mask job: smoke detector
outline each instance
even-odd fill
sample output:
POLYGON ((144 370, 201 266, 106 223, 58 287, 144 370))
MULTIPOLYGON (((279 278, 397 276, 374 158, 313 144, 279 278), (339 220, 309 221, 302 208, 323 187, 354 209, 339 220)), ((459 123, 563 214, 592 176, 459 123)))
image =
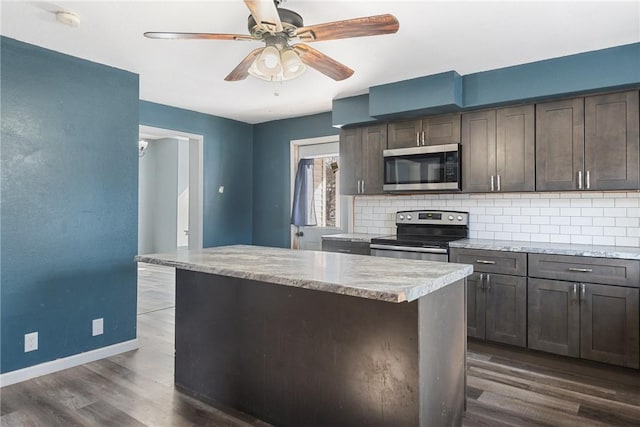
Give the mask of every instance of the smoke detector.
POLYGON ((75 14, 71 12, 62 11, 58 11, 54 14, 56 15, 56 20, 61 23, 68 26, 73 27, 78 27, 80 23, 80 18, 75 14))

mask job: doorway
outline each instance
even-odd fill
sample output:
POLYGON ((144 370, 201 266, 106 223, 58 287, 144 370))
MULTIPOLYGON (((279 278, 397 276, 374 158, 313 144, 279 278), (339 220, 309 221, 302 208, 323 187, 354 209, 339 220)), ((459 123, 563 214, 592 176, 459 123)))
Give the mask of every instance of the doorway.
POLYGON ((322 235, 343 233, 353 228, 353 198, 349 196, 341 196, 339 184, 340 180, 339 161, 339 135, 324 137, 299 140, 292 140, 290 144, 291 174, 291 207, 293 203, 295 178, 299 159, 313 159, 313 202, 317 226, 291 226, 291 248, 314 250, 322 250, 322 235))
POLYGON ((139 126, 139 140, 144 141, 139 147, 139 204, 138 227, 138 253, 172 252, 181 249, 201 249, 203 244, 203 136, 147 126, 139 126))

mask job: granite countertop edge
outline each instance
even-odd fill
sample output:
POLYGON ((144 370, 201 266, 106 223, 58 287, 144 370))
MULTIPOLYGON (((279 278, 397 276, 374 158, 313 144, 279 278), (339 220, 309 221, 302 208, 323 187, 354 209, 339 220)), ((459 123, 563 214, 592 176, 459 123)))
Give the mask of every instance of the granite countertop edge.
POLYGON ((640 260, 640 248, 632 247, 576 244, 554 243, 519 241, 493 240, 487 239, 464 239, 450 242, 450 248, 493 250, 511 252, 526 252, 531 253, 546 254, 608 258, 640 260))
MULTIPOLYGON (((392 272, 388 275, 372 274, 367 263, 383 263, 385 271, 389 271, 389 259, 357 255, 310 251, 297 251, 285 252, 280 248, 270 248, 238 245, 234 246, 211 248, 201 250, 162 254, 139 255, 135 257, 136 261, 198 272, 327 292, 394 303, 410 302, 464 278, 473 273, 472 265, 439 263, 429 262, 433 265, 419 265, 415 263, 424 261, 403 260, 413 262, 410 266, 425 273, 425 277, 417 279, 413 277, 405 283, 404 279, 396 280, 392 272), (283 256, 282 266, 275 261, 285 254, 301 257, 301 262, 319 257, 323 259, 318 265, 342 264, 347 266, 338 273, 334 272, 326 277, 316 277, 315 273, 301 270, 299 274, 289 269, 291 265, 283 256), (250 269, 244 266, 223 265, 225 256, 240 254, 244 251, 259 256, 269 257, 266 267, 261 268, 253 264, 250 269), (361 263, 365 263, 364 267, 357 267, 361 263), (192 253, 194 260, 188 260, 192 253), (341 271, 345 271, 344 280, 341 271)), ((305 268, 309 268, 309 264, 304 264, 305 268)))

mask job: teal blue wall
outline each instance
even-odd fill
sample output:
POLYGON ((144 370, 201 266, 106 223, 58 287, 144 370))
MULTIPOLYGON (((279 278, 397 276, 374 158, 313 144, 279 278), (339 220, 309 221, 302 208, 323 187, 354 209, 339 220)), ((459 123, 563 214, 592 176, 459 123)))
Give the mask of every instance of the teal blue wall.
POLYGON ((464 110, 551 99, 640 86, 640 43, 620 46, 476 73, 460 77, 454 71, 372 87, 369 94, 334 100, 333 125, 338 126, 371 122, 368 118, 374 116, 388 118, 413 117, 419 114, 435 114, 457 110, 464 110))
POLYGON ((145 101, 140 101, 140 124, 201 135, 204 137, 203 181, 203 246, 208 247, 229 244, 251 244, 252 237, 252 126, 246 123, 145 101), (225 189, 223 194, 218 192, 219 185, 224 185, 225 189))
POLYGON ((137 251, 137 201, 138 75, 64 55, 3 37, 0 42, 1 126, 1 209, 0 216, 2 268, 0 277, 1 369, 3 373, 136 338, 136 267, 133 258, 137 251), (23 334, 39 331, 39 351, 24 353, 23 334), (104 335, 91 337, 91 320, 104 317, 104 335))
POLYGON ((336 135, 339 131, 331 126, 331 112, 308 116, 275 121, 254 125, 253 136, 254 143, 253 156, 253 244, 258 245, 281 247, 290 247, 290 174, 290 140, 336 135))

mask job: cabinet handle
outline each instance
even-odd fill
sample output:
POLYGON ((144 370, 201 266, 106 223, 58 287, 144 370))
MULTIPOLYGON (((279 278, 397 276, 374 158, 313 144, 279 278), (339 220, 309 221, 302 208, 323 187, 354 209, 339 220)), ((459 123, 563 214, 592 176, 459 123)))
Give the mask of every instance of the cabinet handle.
POLYGON ((586 189, 590 189, 590 171, 587 170, 585 174, 586 185, 586 189))
POLYGON ((487 288, 485 289, 489 290, 491 289, 490 280, 490 274, 487 274, 486 276, 486 280, 487 288))
POLYGON ((583 184, 582 171, 578 171, 577 176, 577 185, 579 190, 582 190, 583 188, 583 184))
POLYGON ((589 273, 593 271, 592 269, 584 268, 568 268, 568 271, 574 272, 578 272, 589 273))
POLYGON ((480 276, 480 289, 484 290, 485 289, 484 284, 484 273, 481 273, 480 276))
POLYGON ((586 285, 585 284, 581 284, 581 300, 584 300, 585 298, 586 289, 586 285))
POLYGON ((482 264, 486 264, 493 265, 497 263, 494 261, 492 261, 479 259, 475 261, 477 262, 476 263, 482 264))
POLYGON ((576 301, 577 299, 577 284, 574 284, 573 287, 573 294, 572 301, 576 301))
POLYGON ((499 175, 497 175, 497 191, 501 191, 501 176, 499 175))
POLYGON ((491 192, 495 191, 494 181, 494 177, 493 174, 490 178, 490 190, 491 192))
POLYGON ((364 180, 360 181, 362 182, 361 186, 362 192, 364 195, 365 189, 365 182, 364 180))
POLYGON ((420 144, 420 132, 416 132, 416 146, 419 146, 420 144))
POLYGON ((420 132, 422 133, 422 145, 425 145, 425 133, 424 131, 420 132))
POLYGON ((345 253, 351 253, 351 251, 347 249, 338 249, 338 252, 345 253))
POLYGON ((360 194, 361 192, 361 180, 357 180, 357 194, 360 194))

